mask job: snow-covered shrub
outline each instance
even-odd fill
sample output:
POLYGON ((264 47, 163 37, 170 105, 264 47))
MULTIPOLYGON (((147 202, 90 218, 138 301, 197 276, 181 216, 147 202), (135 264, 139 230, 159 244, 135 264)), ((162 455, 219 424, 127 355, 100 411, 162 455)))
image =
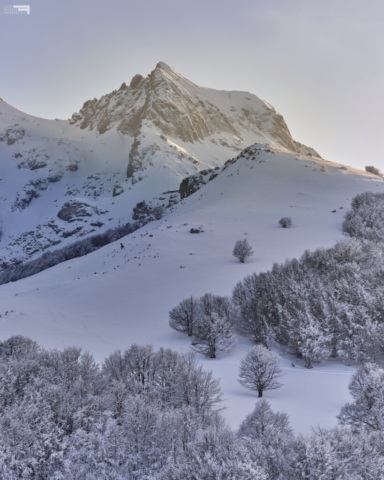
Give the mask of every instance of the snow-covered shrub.
POLYGON ((135 207, 133 208, 133 212, 132 216, 133 220, 142 220, 151 215, 153 211, 153 210, 150 204, 149 206, 144 199, 143 201, 137 203, 135 207))
POLYGON ((242 239, 244 240, 237 240, 234 247, 233 251, 233 255, 238 259, 240 263, 244 263, 245 259, 252 255, 254 253, 253 250, 249 244, 247 239, 242 239))
POLYGON ((283 228, 291 228, 292 226, 292 221, 290 217, 284 217, 280 219, 278 223, 283 228))
POLYGON ((155 219, 158 220, 162 219, 166 211, 165 207, 160 205, 158 205, 153 208, 153 212, 152 212, 155 219))
POLYGON ((377 167, 371 166, 366 166, 365 169, 368 172, 381 177, 383 176, 381 172, 377 167))
POLYGON ((251 349, 241 362, 239 378, 239 383, 246 388, 257 391, 258 393, 258 397, 262 397, 265 390, 277 389, 283 385, 278 381, 282 375, 282 371, 279 364, 280 363, 280 359, 279 355, 269 350, 265 347, 261 345, 257 345, 251 349))

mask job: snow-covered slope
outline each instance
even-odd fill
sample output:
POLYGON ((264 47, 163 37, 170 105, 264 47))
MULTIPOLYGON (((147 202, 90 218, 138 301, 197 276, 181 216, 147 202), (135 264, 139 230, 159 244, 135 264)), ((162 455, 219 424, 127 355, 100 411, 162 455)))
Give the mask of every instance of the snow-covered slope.
MULTIPOLYGON (((198 296, 208 292, 229 296, 235 283, 249 273, 268 270, 275 262, 298 256, 307 248, 329 247, 342 238, 341 227, 343 216, 353 196, 364 191, 383 192, 384 182, 373 175, 317 158, 294 154, 286 149, 257 144, 216 172, 217 176, 195 193, 186 198, 161 220, 153 222, 121 240, 85 257, 61 264, 33 277, 0 287, 1 338, 20 333, 32 337, 47 348, 76 344, 93 353, 99 361, 116 348, 124 349, 133 342, 171 347, 179 351, 190 351, 188 338, 171 330, 168 325, 168 311, 181 300, 191 295, 198 296), (234 242, 246 237, 256 253, 244 264, 238 263, 232 255, 234 242), (279 229, 278 220, 284 216, 291 216, 294 228, 279 229), (204 233, 190 234, 190 228, 202 226, 204 233), (321 166, 326 166, 327 172, 320 171, 321 166)), ((339 363, 327 362, 308 371, 295 359, 296 368, 291 368, 292 357, 283 355, 284 376, 282 389, 265 393, 274 408, 288 413, 296 430, 306 432, 318 424, 327 428, 336 424, 336 416, 342 404, 349 400, 347 386, 353 370, 339 363)), ((247 340, 239 339, 236 349, 229 355, 217 360, 201 360, 221 381, 228 409, 224 412, 232 426, 236 426, 253 409, 256 399, 255 394, 242 388, 237 382, 239 361, 251 345, 247 340)))
POLYGON ((0 244, 0 265, 7 266, 39 256, 43 251, 60 247, 81 238, 131 220, 132 207, 143 199, 168 206, 171 193, 163 193, 178 190, 181 179, 205 169, 220 166, 247 146, 257 142, 317 156, 315 151, 294 141, 282 117, 270 105, 250 93, 218 91, 197 86, 163 63, 159 63, 146 79, 136 74, 128 87, 124 84, 119 90, 85 103, 82 109, 68 121, 39 119, 16 109, 4 101, 0 101, 0 199, 2 207, 0 214, 0 226, 2 233, 0 244), (69 221, 57 216, 64 206, 74 213, 69 221))

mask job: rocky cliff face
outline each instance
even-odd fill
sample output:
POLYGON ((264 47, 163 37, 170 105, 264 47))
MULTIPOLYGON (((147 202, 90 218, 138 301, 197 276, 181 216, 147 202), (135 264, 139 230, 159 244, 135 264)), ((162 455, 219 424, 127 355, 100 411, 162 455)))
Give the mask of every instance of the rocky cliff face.
POLYGON ((79 113, 72 115, 70 123, 83 129, 96 130, 100 135, 113 128, 125 135, 132 135, 135 139, 130 153, 127 176, 132 177, 135 172, 146 169, 142 161, 142 136, 148 134, 148 130, 187 144, 209 141, 217 145, 239 151, 250 143, 264 139, 294 152, 318 154, 313 150, 293 140, 282 116, 271 106, 256 96, 246 92, 236 92, 218 91, 198 86, 161 61, 146 78, 136 74, 128 87, 124 82, 120 89, 100 98, 86 101, 79 113))

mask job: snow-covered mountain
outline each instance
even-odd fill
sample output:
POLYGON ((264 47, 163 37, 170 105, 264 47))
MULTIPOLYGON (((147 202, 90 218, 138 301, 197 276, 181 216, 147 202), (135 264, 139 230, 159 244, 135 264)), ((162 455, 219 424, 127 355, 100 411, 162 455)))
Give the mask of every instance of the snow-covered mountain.
MULTIPOLYGON (((139 147, 143 144, 149 144, 144 139, 154 133, 188 144, 203 143, 207 140, 218 147, 218 151, 227 151, 228 147, 235 152, 256 141, 271 142, 295 152, 318 154, 313 150, 294 141, 282 116, 276 112, 274 108, 254 95, 244 92, 218 91, 198 86, 161 61, 146 78, 136 74, 128 87, 124 82, 120 89, 100 98, 86 101, 79 113, 73 114, 70 123, 84 129, 96 130, 101 134, 115 128, 118 132, 136 137, 131 150, 127 170, 127 177, 134 177, 136 172, 140 172, 153 163, 153 153, 146 147, 139 147)), ((189 161, 197 160, 191 157, 189 161)))
MULTIPOLYGON (((150 223, 134 233, 87 256, 63 263, 32 277, 0 287, 0 322, 2 339, 20 333, 31 337, 47 348, 76 344, 93 353, 99 362, 117 348, 123 349, 134 342, 172 348, 180 352, 189 352, 190 343, 187 337, 170 329, 168 322, 168 311, 189 295, 199 296, 208 292, 223 295, 231 294, 233 286, 247 274, 269 270, 274 262, 283 262, 286 258, 298 257, 306 248, 329 247, 342 238, 341 222, 353 196, 364 191, 383 192, 384 182, 379 177, 335 163, 263 144, 256 144, 243 152, 225 165, 207 175, 196 176, 197 190, 167 212, 164 218, 150 223), (256 253, 244 264, 238 262, 231 254, 235 241, 246 237, 256 253), (292 217, 292 229, 282 229, 277 223, 282 216, 292 217), (192 235, 189 229, 201 227, 204 232, 192 235)), ((284 387, 266 395, 274 410, 287 412, 296 431, 309 432, 312 426, 330 427, 336 425, 336 417, 342 405, 350 400, 347 387, 354 369, 332 361, 318 365, 312 370, 305 369, 302 361, 283 354, 284 387), (290 366, 294 359, 296 368, 290 366)), ((240 360, 251 346, 250 342, 240 338, 234 351, 221 359, 211 360, 199 358, 221 383, 228 408, 224 413, 232 426, 236 427, 255 406, 256 396, 237 383, 240 360)))
POLYGON ((246 147, 257 142, 294 152, 319 157, 315 151, 293 140, 283 119, 269 104, 249 93, 218 91, 196 85, 165 64, 160 62, 146 78, 136 75, 127 87, 125 83, 119 89, 101 98, 85 102, 83 108, 68 121, 40 119, 16 109, 4 101, 0 101, 0 199, 2 207, 0 214, 0 263, 5 267, 39 256, 42 252, 64 246, 76 240, 131 220, 132 206, 144 199, 155 204, 172 205, 178 200, 178 189, 183 178, 205 170, 220 167, 246 147))
MULTIPOLYGON (((0 225, 1 231, 0 258, 5 267, 131 220, 133 206, 141 200, 169 207, 164 217, 93 253, 58 265, 39 274, 0 287, 0 323, 2 339, 18 333, 29 336, 47 348, 78 345, 91 352, 99 362, 117 348, 124 349, 134 342, 172 348, 180 352, 189 352, 189 340, 168 327, 168 311, 184 298, 209 293, 229 296, 234 285, 248 273, 267 271, 274 263, 298 256, 306 249, 331 246, 342 237, 341 227, 344 214, 356 194, 366 191, 383 192, 384 181, 377 176, 322 159, 315 151, 294 141, 282 117, 269 105, 253 95, 240 92, 220 92, 195 85, 161 62, 147 78, 135 76, 130 85, 97 100, 86 102, 81 110, 68 121, 38 119, 0 101, 0 225), (256 253, 244 264, 237 263, 231 254, 235 240, 247 238, 256 253), (292 217, 293 229, 279 229, 278 220, 285 216, 292 217), (200 234, 190 234, 191 228, 199 230, 200 234)), ((267 395, 274 409, 288 412, 295 430, 307 432, 316 422, 327 428, 334 425, 341 406, 349 400, 347 385, 354 369, 329 361, 308 372, 298 359, 293 370, 289 355, 283 355, 284 387, 267 395)), ((220 360, 200 360, 220 378, 227 406, 225 415, 234 428, 254 406, 256 398, 237 383, 240 360, 249 349, 250 342, 240 338, 234 351, 220 360)))

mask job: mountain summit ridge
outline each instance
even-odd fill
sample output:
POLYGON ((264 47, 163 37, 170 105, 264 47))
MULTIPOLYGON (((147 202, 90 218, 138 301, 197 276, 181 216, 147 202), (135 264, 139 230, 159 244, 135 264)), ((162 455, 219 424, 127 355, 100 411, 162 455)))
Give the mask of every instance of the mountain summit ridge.
POLYGON ((73 114, 70 123, 82 129, 96 130, 100 135, 114 128, 122 134, 138 137, 144 133, 146 128, 157 130, 161 134, 189 143, 199 142, 221 134, 230 138, 220 139, 237 151, 257 141, 268 142, 298 153, 309 153, 319 156, 316 151, 293 140, 289 130, 283 118, 275 109, 255 95, 247 92, 216 90, 200 86, 192 82, 164 62, 159 62, 154 70, 145 78, 138 74, 133 77, 130 86, 122 85, 120 89, 96 99, 86 101, 79 112, 73 114), (249 135, 253 138, 248 140, 249 135))

